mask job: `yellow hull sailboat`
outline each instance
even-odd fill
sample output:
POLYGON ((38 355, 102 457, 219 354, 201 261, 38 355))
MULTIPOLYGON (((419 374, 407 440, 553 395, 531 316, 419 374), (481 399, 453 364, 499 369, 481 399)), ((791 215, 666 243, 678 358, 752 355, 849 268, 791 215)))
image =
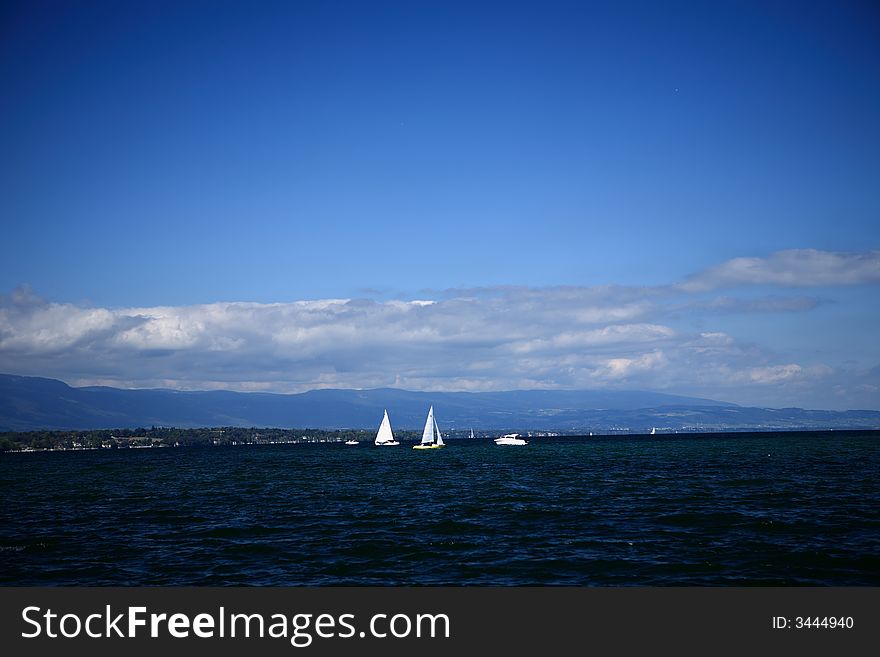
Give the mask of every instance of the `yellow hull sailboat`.
POLYGON ((417 449, 421 450, 428 449, 438 449, 445 446, 438 426, 434 417, 433 406, 431 406, 427 418, 421 441, 419 444, 413 446, 413 449, 417 449))

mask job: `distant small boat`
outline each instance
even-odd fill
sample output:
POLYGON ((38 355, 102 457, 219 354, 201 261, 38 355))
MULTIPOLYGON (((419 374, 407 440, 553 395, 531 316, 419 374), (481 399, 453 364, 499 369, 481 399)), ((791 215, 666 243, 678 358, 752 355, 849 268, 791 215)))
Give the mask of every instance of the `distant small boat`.
POLYGON ((503 446, 524 445, 528 444, 526 440, 517 437, 520 435, 516 433, 507 434, 494 440, 496 445, 503 446))
POLYGON ((475 438, 474 433, 472 427, 470 430, 470 439, 474 439, 475 438))
POLYGON ((420 444, 414 445, 412 449, 434 449, 441 448, 445 446, 434 416, 433 407, 432 405, 429 410, 420 444))
POLYGON ((401 444, 394 439, 388 415, 386 408, 382 422, 376 436, 374 443, 377 446, 395 446, 401 444))
POLYGON ((650 435, 655 435, 656 433, 656 428, 654 427, 652 427, 652 429, 650 433, 650 435))
POLYGON ((352 445, 354 446, 359 445, 359 441, 352 439, 350 440, 348 440, 343 444, 348 445, 352 445))

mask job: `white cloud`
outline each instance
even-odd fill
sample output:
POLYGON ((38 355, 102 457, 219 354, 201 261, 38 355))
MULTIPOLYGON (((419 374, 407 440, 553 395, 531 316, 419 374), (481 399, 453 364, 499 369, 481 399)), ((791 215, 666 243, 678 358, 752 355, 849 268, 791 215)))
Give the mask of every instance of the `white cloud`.
POLYGON ((796 364, 787 364, 768 367, 752 368, 748 373, 750 382, 758 384, 773 384, 792 379, 801 376, 803 372, 803 368, 796 364))
POLYGON ((565 351, 622 344, 644 344, 673 337, 676 333, 669 327, 653 324, 617 324, 596 329, 576 331, 563 331, 551 336, 513 342, 509 346, 510 350, 518 354, 565 351))
POLYGON ((596 374, 599 378, 606 377, 612 379, 621 379, 626 378, 635 373, 641 373, 663 368, 668 365, 668 360, 662 351, 655 351, 650 353, 644 354, 636 358, 612 358, 605 361, 604 368, 598 370, 596 374))
POLYGON ((880 383, 880 371, 859 377, 860 387, 848 385, 840 370, 743 342, 721 321, 731 314, 806 312, 818 305, 813 298, 776 296, 743 299, 733 295, 704 298, 706 289, 743 283, 768 284, 871 282, 876 279, 877 252, 859 255, 809 251, 783 251, 767 258, 736 259, 691 277, 684 285, 649 287, 494 287, 421 293, 413 300, 329 299, 266 304, 245 302, 129 308, 94 308, 45 301, 23 287, 0 299, 0 372, 56 377, 78 385, 290 392, 326 387, 367 388, 387 386, 427 390, 501 390, 535 388, 611 388, 664 390, 747 403, 794 404, 812 394, 814 399, 871 400, 871 386, 880 383))
POLYGON ((714 289, 750 285, 767 285, 787 287, 812 287, 880 283, 880 251, 861 252, 857 253, 824 251, 812 249, 794 249, 776 252, 767 257, 741 257, 733 259, 688 277, 678 288, 688 292, 700 292, 714 289))

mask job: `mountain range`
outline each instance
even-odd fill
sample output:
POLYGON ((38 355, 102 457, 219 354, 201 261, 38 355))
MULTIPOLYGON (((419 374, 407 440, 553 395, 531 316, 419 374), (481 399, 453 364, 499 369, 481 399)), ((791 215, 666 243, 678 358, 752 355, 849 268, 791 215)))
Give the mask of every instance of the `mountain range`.
POLYGON ((387 407, 394 428, 417 429, 421 426, 431 404, 444 431, 469 430, 553 431, 574 433, 621 431, 642 432, 654 427, 669 431, 784 429, 880 428, 880 411, 834 411, 745 407, 713 400, 643 391, 539 390, 495 392, 418 392, 387 388, 366 390, 324 389, 295 394, 283 394, 221 391, 181 391, 165 389, 120 389, 109 387, 72 387, 56 379, 0 374, 0 431, 131 428, 155 426, 187 428, 228 426, 332 429, 377 427, 387 407))

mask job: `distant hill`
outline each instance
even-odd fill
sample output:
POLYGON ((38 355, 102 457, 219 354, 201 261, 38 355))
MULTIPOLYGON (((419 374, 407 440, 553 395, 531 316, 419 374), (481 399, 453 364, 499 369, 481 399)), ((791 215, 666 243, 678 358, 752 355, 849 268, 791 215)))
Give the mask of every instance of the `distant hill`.
POLYGON ((420 429, 429 405, 434 405, 442 430, 495 429, 579 432, 619 430, 644 431, 656 426, 660 430, 808 428, 880 428, 880 411, 815 411, 799 409, 767 409, 743 407, 723 402, 651 392, 629 391, 577 391, 547 390, 469 393, 427 393, 386 388, 370 390, 316 390, 298 394, 247 393, 220 391, 187 392, 163 389, 126 390, 107 387, 75 388, 55 379, 0 374, 0 430, 135 428, 155 426, 194 427, 225 426, 321 428, 377 428, 384 408, 388 408, 394 429, 420 429))

